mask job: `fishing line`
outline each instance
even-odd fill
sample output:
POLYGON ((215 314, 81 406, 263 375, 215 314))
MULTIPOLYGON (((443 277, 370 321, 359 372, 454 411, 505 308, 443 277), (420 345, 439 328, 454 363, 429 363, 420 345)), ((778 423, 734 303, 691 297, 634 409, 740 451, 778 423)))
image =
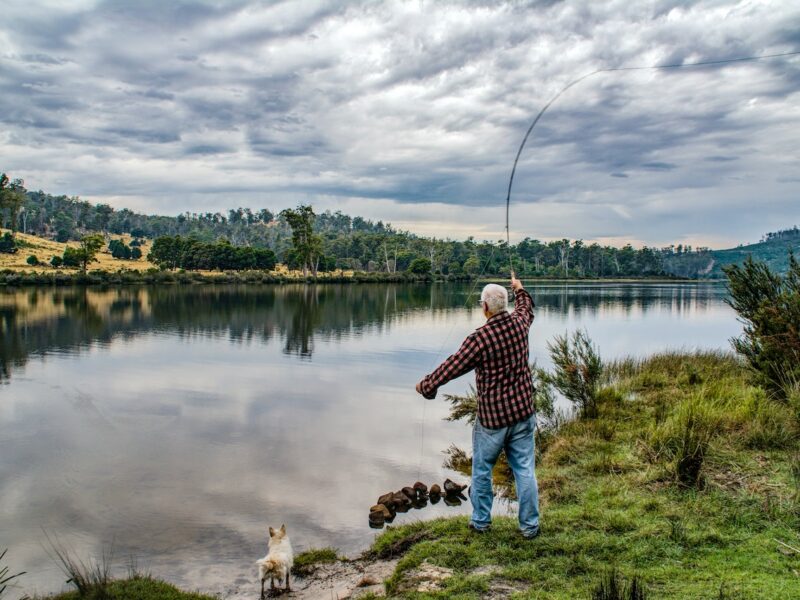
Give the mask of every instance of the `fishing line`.
POLYGON ((511 250, 509 221, 510 211, 510 200, 513 182, 519 158, 533 130, 541 118, 551 105, 563 94, 577 84, 597 74, 607 72, 672 69, 721 65, 726 64, 800 55, 800 50, 790 52, 716 60, 648 66, 642 66, 622 67, 599 69, 583 75, 569 83, 550 99, 540 110, 529 127, 522 141, 515 158, 509 181, 506 200, 506 239, 510 265, 513 274, 512 254, 511 250))

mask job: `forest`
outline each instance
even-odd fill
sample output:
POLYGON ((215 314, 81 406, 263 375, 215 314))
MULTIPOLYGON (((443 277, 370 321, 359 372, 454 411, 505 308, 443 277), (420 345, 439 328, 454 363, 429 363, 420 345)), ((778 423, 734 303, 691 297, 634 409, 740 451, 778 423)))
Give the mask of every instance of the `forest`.
MULTIPOLYGON (((92 204, 79 198, 26 190, 21 180, 11 180, 3 174, 0 189, 0 224, 6 228, 62 242, 77 240, 90 233, 127 234, 136 239, 164 239, 158 247, 167 255, 152 255, 150 259, 165 268, 202 268, 195 265, 270 264, 273 259, 266 253, 257 260, 251 251, 241 260, 231 258, 231 246, 271 250, 277 261, 308 272, 344 270, 392 273, 407 272, 459 277, 466 276, 507 274, 512 266, 520 276, 570 278, 664 277, 702 277, 714 272, 717 251, 678 244, 660 248, 650 247, 635 248, 629 244, 621 248, 567 239, 543 241, 528 237, 508 249, 503 240, 454 240, 423 237, 393 228, 391 224, 331 211, 316 213, 310 205, 275 212, 269 209, 235 208, 226 212, 184 213, 174 216, 140 214, 128 209, 117 209, 107 204, 92 204), (185 261, 173 253, 177 243, 192 247, 185 261), (228 256, 217 261, 211 257, 215 248, 228 256)), ((765 234, 760 244, 745 248, 758 258, 756 246, 774 244, 779 240, 784 244, 800 244, 800 232, 795 228, 765 234)))

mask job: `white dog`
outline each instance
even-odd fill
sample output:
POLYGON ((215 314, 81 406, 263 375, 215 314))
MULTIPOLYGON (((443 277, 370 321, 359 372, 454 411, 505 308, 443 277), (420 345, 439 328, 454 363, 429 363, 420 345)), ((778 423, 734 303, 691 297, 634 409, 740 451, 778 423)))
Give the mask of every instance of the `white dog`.
POLYGON ((289 582, 290 572, 293 565, 293 551, 289 538, 286 533, 285 524, 278 530, 269 527, 269 537, 268 554, 263 558, 257 561, 261 583, 261 600, 265 598, 264 586, 266 578, 270 577, 271 582, 270 589, 275 589, 275 579, 277 578, 279 582, 285 578, 285 591, 291 591, 289 582))

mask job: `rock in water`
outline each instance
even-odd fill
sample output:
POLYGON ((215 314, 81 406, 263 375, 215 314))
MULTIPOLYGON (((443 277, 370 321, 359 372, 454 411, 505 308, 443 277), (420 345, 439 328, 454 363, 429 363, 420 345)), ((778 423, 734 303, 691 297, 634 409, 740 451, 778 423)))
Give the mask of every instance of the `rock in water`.
POLYGON ((381 512, 385 519, 392 519, 393 515, 392 511, 386 506, 383 504, 378 504, 370 507, 370 513, 377 512, 381 512))
POLYGON ((412 487, 407 486, 402 488, 402 493, 408 497, 410 501, 412 501, 417 498, 417 493, 415 489, 412 487))
POLYGON ((408 507, 411 503, 411 499, 407 495, 400 491, 394 493, 393 500, 396 505, 396 509, 402 505, 408 507))
POLYGON ((412 486, 416 492, 418 497, 422 498, 427 497, 428 493, 428 487, 423 483, 418 481, 412 486))
POLYGON ((430 489, 429 491, 429 495, 433 498, 434 497, 439 497, 441 494, 441 489, 439 485, 437 484, 433 484, 430 489))
POLYGON ((385 517, 383 511, 371 511, 369 515, 369 522, 370 526, 376 528, 382 528, 385 522, 385 517))
POLYGON ((444 501, 447 506, 459 506, 463 503, 458 495, 447 495, 444 497, 444 501))
POLYGON ((377 504, 382 504, 391 510, 395 508, 395 503, 393 499, 394 495, 393 491, 388 493, 384 494, 378 498, 377 504))
POLYGON ((447 496, 454 495, 461 493, 468 485, 461 485, 454 482, 448 478, 444 483, 444 489, 447 496))

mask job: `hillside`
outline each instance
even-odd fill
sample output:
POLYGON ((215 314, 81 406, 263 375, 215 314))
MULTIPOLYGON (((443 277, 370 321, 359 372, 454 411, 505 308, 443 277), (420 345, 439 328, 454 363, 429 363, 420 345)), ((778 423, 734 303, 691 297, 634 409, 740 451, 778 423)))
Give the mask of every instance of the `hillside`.
POLYGON ((664 256, 664 270, 668 273, 679 277, 698 278, 724 278, 723 266, 744 262, 749 255, 755 260, 766 262, 773 271, 785 274, 788 269, 788 259, 790 250, 800 257, 800 230, 794 228, 767 234, 763 240, 757 243, 739 246, 735 248, 719 250, 701 249, 697 251, 670 254, 664 256))
POLYGON ((788 270, 788 255, 791 250, 800 258, 800 235, 793 237, 787 237, 775 239, 771 239, 761 242, 731 249, 715 251, 712 253, 715 261, 710 276, 723 276, 722 267, 726 265, 743 262, 749 255, 755 260, 765 261, 773 271, 784 273, 788 270))
MULTIPOLYGON (((66 247, 79 247, 79 242, 72 241, 63 243, 27 234, 17 233, 18 252, 12 254, 0 253, 0 269, 9 269, 15 271, 48 270, 53 269, 49 265, 52 256, 62 256, 66 247), (41 265, 37 267, 31 267, 26 261, 30 255, 36 256, 41 265)), ((100 269, 110 271, 115 271, 119 269, 144 270, 155 266, 146 259, 151 242, 145 239, 141 247, 143 258, 136 260, 122 260, 113 258, 107 247, 96 254, 98 262, 92 263, 90 269, 100 269)), ((108 237, 109 241, 117 238, 129 245, 132 239, 130 235, 125 234, 117 235, 113 234, 108 237)), ((61 270, 70 271, 78 270, 61 266, 61 270)), ((0 229, 0 236, 9 230, 0 229)))

